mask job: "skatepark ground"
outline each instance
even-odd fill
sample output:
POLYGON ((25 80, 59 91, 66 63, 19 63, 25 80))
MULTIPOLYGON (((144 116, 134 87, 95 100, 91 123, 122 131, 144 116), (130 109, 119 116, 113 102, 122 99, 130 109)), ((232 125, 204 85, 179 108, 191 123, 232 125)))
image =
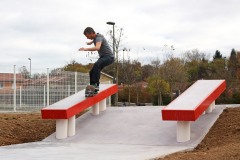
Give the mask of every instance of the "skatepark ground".
POLYGON ((163 157, 168 160, 187 159, 240 159, 240 108, 236 105, 217 105, 215 110, 209 114, 203 115, 195 122, 191 123, 191 140, 184 143, 176 143, 176 122, 166 121, 161 121, 161 106, 157 107, 150 106, 142 107, 110 107, 99 115, 94 117, 89 111, 79 117, 76 121, 76 135, 63 140, 56 140, 54 131, 55 129, 55 122, 50 120, 42 120, 39 113, 0 113, 0 146, 0 160, 25 159, 44 159, 48 160, 57 159, 69 159, 73 160, 82 159, 86 160, 91 159, 96 160, 101 159, 108 160, 126 160, 159 159, 163 157))

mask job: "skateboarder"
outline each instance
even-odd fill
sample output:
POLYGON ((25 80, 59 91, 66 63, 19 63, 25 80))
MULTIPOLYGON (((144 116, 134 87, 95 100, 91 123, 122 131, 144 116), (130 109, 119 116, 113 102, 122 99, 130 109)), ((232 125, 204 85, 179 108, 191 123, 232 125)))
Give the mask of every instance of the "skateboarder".
POLYGON ((87 27, 83 32, 86 37, 92 41, 86 43, 89 45, 94 44, 94 47, 84 48, 83 47, 78 50, 81 51, 98 51, 99 57, 99 58, 94 64, 92 68, 89 73, 90 79, 90 85, 94 87, 96 94, 99 90, 99 85, 100 73, 103 68, 113 63, 114 61, 114 56, 112 51, 104 36, 98 33, 95 33, 94 29, 90 27, 87 27))

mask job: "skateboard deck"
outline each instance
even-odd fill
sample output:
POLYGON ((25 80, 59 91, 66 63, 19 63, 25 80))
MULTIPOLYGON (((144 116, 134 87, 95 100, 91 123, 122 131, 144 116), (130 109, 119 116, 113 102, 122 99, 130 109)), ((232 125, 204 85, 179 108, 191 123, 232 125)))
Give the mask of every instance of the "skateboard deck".
POLYGON ((90 85, 88 85, 85 90, 85 97, 92 97, 98 93, 95 88, 94 86, 90 85))

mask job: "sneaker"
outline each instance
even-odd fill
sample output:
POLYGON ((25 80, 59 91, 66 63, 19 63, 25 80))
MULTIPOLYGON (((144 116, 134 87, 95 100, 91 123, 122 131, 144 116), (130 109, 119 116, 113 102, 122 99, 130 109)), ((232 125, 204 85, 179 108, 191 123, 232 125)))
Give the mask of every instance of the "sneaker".
POLYGON ((91 86, 94 87, 94 94, 97 94, 99 90, 99 86, 98 83, 90 83, 91 86))
POLYGON ((95 88, 95 91, 99 91, 99 84, 98 83, 89 84, 95 88))
POLYGON ((95 91, 99 91, 99 86, 95 86, 95 91))
POLYGON ((99 90, 99 86, 96 85, 94 86, 95 90, 95 94, 97 94, 99 90))

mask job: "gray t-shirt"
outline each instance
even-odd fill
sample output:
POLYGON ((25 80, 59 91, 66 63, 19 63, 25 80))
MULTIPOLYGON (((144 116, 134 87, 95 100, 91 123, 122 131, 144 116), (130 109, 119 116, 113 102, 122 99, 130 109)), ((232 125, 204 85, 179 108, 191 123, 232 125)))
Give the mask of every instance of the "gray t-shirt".
POLYGON ((95 39, 94 40, 94 46, 95 44, 95 47, 97 42, 101 42, 101 46, 99 50, 98 51, 99 56, 101 57, 107 55, 111 55, 109 56, 114 57, 113 53, 108 43, 104 37, 104 36, 98 33, 97 34, 97 35, 95 39))

